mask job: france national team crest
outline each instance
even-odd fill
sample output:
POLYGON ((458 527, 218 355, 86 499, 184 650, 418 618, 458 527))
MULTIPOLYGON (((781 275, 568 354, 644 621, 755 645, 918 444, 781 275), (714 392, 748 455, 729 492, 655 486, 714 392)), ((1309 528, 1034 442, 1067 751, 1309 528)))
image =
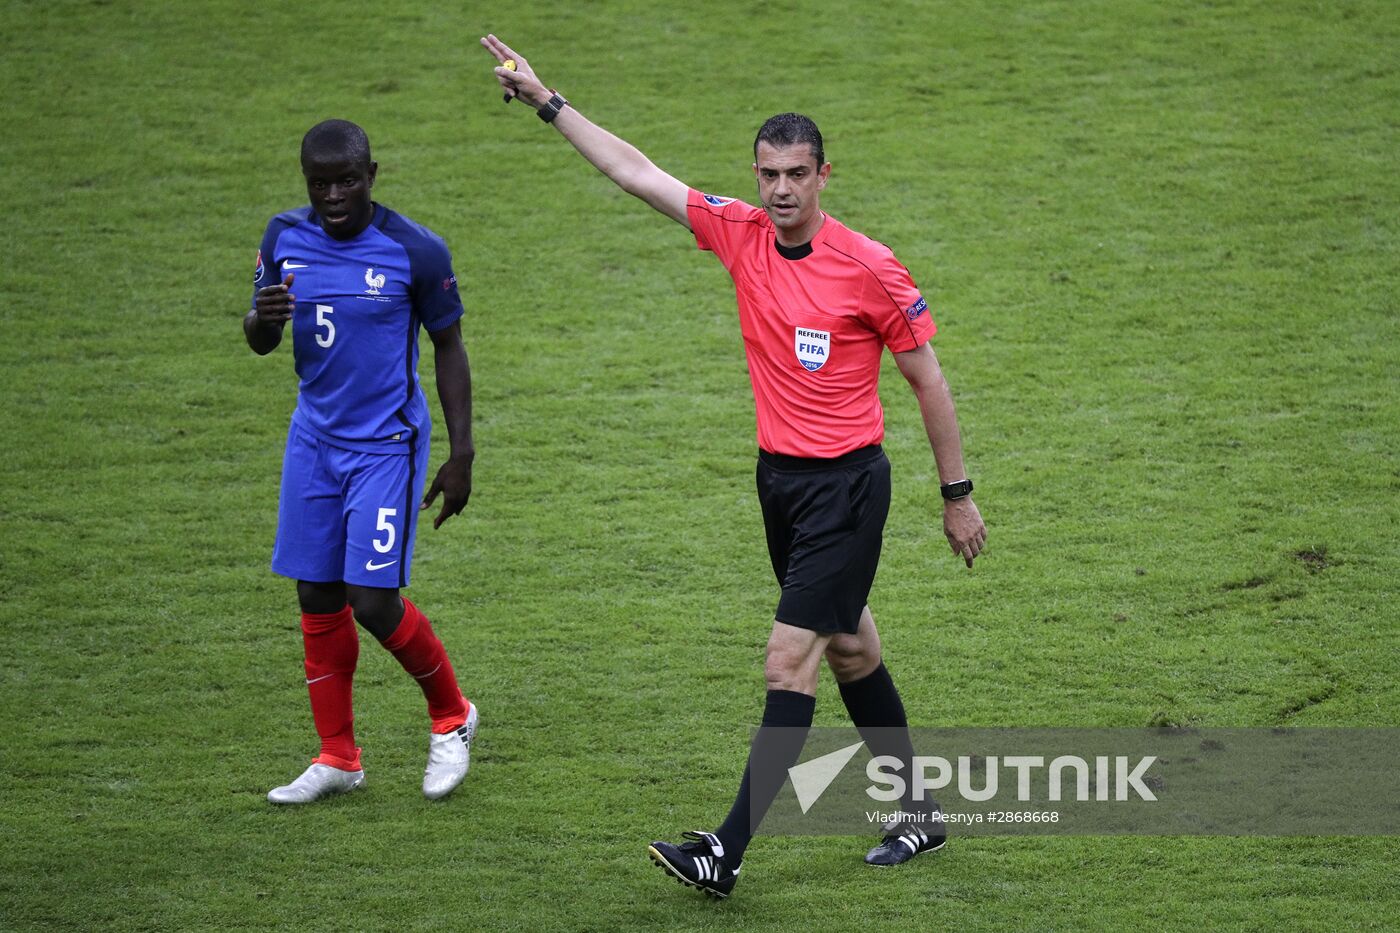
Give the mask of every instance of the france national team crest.
POLYGON ((381 274, 375 275, 373 267, 368 267, 366 271, 364 279, 367 287, 365 293, 372 296, 378 296, 385 283, 385 274, 381 274))
POLYGON ((799 328, 795 328, 795 350, 798 361, 809 371, 817 371, 828 361, 830 349, 830 336, 829 332, 799 328))

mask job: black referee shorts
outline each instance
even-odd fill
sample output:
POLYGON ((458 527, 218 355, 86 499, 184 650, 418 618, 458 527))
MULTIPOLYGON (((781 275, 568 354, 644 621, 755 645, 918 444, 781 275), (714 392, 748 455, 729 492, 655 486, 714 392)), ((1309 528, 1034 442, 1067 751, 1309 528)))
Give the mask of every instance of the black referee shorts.
POLYGON ((855 633, 875 576, 891 497, 890 464, 880 445, 872 445, 833 459, 808 459, 760 451, 756 480, 771 561, 782 591, 775 617, 777 621, 825 634, 855 633))

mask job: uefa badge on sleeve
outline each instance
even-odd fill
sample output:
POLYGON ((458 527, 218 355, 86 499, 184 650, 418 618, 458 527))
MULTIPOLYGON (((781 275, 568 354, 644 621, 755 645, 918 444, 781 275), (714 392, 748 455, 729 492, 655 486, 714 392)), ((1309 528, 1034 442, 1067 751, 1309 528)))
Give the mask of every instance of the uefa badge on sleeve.
POLYGON ((800 328, 795 328, 795 352, 798 360, 806 370, 814 372, 822 368, 829 358, 830 346, 830 332, 800 328))

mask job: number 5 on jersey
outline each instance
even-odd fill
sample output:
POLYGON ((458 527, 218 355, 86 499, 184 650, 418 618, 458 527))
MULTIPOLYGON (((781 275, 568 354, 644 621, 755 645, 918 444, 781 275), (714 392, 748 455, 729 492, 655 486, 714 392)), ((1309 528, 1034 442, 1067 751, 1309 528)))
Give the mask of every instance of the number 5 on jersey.
POLYGON ((329 316, 334 312, 333 306, 318 304, 315 306, 316 312, 316 325, 318 329, 315 338, 317 344, 323 348, 330 348, 335 338, 335 327, 329 316), (319 329, 323 327, 326 329, 324 335, 319 329))

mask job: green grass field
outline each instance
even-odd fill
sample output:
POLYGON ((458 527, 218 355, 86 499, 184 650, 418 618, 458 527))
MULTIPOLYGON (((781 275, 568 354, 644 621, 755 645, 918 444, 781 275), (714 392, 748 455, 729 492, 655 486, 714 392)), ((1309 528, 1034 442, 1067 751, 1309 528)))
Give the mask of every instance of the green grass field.
MULTIPOLYGON (((497 32, 586 113, 698 188, 752 198, 749 143, 766 115, 795 108, 819 121, 835 168, 822 207, 894 249, 930 298, 990 541, 972 572, 946 553, 931 461, 912 396, 888 361, 883 383, 896 492, 873 606, 913 724, 998 726, 1400 726, 1400 306, 1400 7, 1388 2, 697 3, 679 6, 593 0, 550 10, 483 4, 27 2, 0 3, 6 202, 0 294, 0 588, 0 929, 117 929, 845 930, 860 929, 1386 929, 1400 912, 1395 838, 975 838, 893 873, 860 865, 868 838, 760 838, 733 899, 717 905, 664 880, 643 854, 647 841, 714 824, 729 805, 762 702, 761 655, 776 597, 753 496, 753 408, 728 276, 677 227, 620 193, 519 105, 502 106, 477 36, 497 32), (441 232, 457 255, 476 394, 477 488, 465 515, 419 537, 412 595, 434 620, 483 719, 471 777, 441 805, 418 793, 427 730, 419 691, 365 636, 356 719, 370 780, 364 792, 299 811, 273 810, 263 798, 314 754, 292 585, 268 572, 282 443, 296 388, 288 347, 257 359, 238 329, 265 220, 304 199, 295 152, 306 127, 332 115, 365 125, 380 163, 377 198, 441 232)), ((841 725, 845 713, 828 676, 818 694, 817 725, 841 725)))

